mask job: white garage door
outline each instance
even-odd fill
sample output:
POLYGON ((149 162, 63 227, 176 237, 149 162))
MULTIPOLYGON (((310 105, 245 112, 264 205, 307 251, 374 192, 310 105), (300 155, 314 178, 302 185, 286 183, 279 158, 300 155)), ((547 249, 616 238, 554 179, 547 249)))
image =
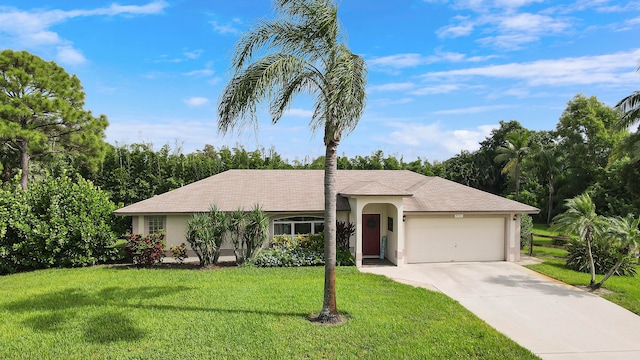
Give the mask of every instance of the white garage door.
POLYGON ((503 217, 472 218, 455 218, 411 217, 407 216, 405 224, 405 248, 408 263, 467 261, 492 261, 505 259, 505 229, 503 217))

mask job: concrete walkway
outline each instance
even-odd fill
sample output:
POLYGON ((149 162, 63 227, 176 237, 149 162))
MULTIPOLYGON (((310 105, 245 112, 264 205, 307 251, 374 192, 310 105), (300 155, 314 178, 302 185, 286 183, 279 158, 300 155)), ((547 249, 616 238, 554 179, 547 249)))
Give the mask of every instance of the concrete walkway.
POLYGON ((402 267, 388 266, 359 268, 364 272, 384 275, 400 282, 442 292, 457 301, 493 327, 543 359, 640 359, 640 317, 631 312, 600 297, 552 279, 514 263, 502 262, 479 263, 410 264, 402 267))

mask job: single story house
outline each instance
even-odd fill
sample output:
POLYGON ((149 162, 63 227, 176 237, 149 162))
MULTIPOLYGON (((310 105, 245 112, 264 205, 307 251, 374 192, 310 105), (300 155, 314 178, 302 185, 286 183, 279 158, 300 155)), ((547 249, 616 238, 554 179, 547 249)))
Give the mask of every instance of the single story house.
MULTIPOLYGON (((363 258, 383 256, 398 266, 410 263, 465 261, 518 261, 520 257, 520 214, 536 214, 539 210, 533 207, 441 178, 425 176, 409 171, 383 170, 338 170, 337 175, 337 220, 356 224, 356 232, 349 242, 358 267, 362 265, 363 258)), ((270 235, 287 234, 291 235, 320 232, 323 228, 324 194, 324 172, 320 170, 230 170, 117 210, 116 215, 132 216, 132 232, 143 234, 165 231, 168 246, 185 242, 186 222, 194 212, 207 212, 214 203, 221 211, 234 211, 240 208, 250 210, 258 203, 270 218, 270 235)))

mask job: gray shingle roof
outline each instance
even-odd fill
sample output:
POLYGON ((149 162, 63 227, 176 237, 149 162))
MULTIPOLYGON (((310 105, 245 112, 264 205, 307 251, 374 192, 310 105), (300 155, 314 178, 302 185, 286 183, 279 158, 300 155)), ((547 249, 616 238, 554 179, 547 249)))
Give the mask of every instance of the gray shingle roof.
MULTIPOLYGON (((207 211, 215 203, 219 209, 225 211, 232 211, 240 208, 249 209, 258 203, 266 212, 322 212, 324 208, 323 181, 325 173, 321 170, 230 170, 117 210, 117 215, 190 213, 207 211)), ((339 170, 337 174, 338 195, 338 211, 350 210, 346 196, 403 196, 404 212, 487 212, 536 213, 540 210, 533 207, 437 177, 427 177, 407 170, 339 170)))

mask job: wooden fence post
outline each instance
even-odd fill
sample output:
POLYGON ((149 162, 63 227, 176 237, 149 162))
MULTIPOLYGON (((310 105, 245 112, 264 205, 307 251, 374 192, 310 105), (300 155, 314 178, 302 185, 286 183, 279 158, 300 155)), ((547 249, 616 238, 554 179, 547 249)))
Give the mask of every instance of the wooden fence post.
POLYGON ((533 256, 533 233, 530 233, 529 246, 529 256, 533 256))

